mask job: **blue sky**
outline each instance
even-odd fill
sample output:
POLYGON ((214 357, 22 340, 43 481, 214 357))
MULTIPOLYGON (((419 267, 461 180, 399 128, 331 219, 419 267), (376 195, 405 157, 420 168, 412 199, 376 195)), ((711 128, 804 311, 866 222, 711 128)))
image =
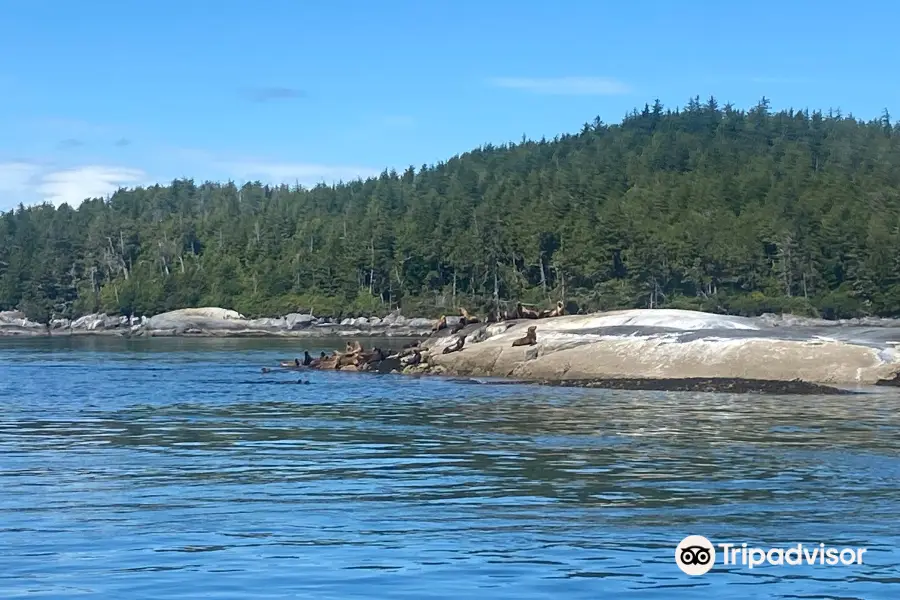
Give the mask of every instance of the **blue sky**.
POLYGON ((0 3, 0 209, 44 200, 77 204, 86 196, 104 196, 117 188, 180 178, 313 184, 436 162, 479 145, 574 131, 595 116, 616 123, 628 111, 658 97, 667 106, 683 105, 694 94, 749 107, 765 94, 775 107, 838 108, 864 118, 877 118, 885 107, 900 115, 900 80, 896 76, 900 3, 859 0, 849 5, 828 0, 754 3, 483 0, 426 1, 308 0, 160 0, 149 2, 36 0, 0 3))

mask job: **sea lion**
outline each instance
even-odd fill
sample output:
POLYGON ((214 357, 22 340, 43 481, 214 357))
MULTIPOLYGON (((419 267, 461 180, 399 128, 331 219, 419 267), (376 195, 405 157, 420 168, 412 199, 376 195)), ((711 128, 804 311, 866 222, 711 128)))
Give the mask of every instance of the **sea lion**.
POLYGON ((266 367, 262 367, 261 372, 264 374, 272 372, 270 371, 272 370, 266 367))
POLYGON ((309 353, 308 351, 304 351, 304 356, 303 363, 302 363, 304 366, 308 366, 312 363, 313 359, 309 353))
POLYGON ((318 358, 312 359, 309 365, 310 368, 318 368, 321 361, 326 358, 327 354, 323 351, 322 351, 319 356, 318 358))
POLYGON ((550 318, 564 315, 565 311, 563 303, 560 301, 558 301, 554 309, 548 309, 540 311, 539 318, 550 318))
POLYGON ((300 359, 296 358, 292 361, 280 361, 280 366, 284 368, 288 368, 299 367, 301 363, 300 364, 300 359))
POLYGON ((529 326, 524 337, 517 339, 512 342, 512 347, 525 346, 531 346, 536 344, 536 326, 529 326))
POLYGON ((447 328, 448 324, 447 323, 446 316, 442 315, 435 324, 432 328, 432 332, 436 332, 441 330, 447 328))
POLYGON ((469 314, 466 308, 460 307, 461 321, 467 324, 471 324, 480 322, 479 318, 469 314))
POLYGON ((372 351, 366 352, 359 354, 359 362, 362 364, 370 364, 375 362, 379 362, 385 359, 385 354, 381 349, 376 347, 372 351))
POLYGON ((338 367, 339 360, 342 355, 335 352, 332 355, 321 358, 317 364, 317 368, 321 370, 334 369, 338 367))
POLYGON ((400 360, 401 365, 408 366, 414 366, 420 364, 422 359, 421 353, 417 350, 409 355, 402 357, 400 360))
POLYGON ((448 354, 454 352, 460 351, 463 347, 465 342, 465 335, 459 335, 454 343, 444 348, 442 352, 444 354, 448 354))
POLYGON ((516 307, 517 309, 517 314, 518 318, 536 319, 539 318, 539 314, 537 311, 524 307, 521 303, 517 303, 516 307))
POLYGON ((450 331, 451 335, 455 334, 462 330, 467 324, 465 318, 461 318, 457 323, 457 324, 452 327, 450 331))
POLYGON ((342 368, 346 366, 356 366, 358 359, 358 355, 355 353, 351 353, 349 354, 344 354, 338 357, 337 361, 337 368, 342 368))

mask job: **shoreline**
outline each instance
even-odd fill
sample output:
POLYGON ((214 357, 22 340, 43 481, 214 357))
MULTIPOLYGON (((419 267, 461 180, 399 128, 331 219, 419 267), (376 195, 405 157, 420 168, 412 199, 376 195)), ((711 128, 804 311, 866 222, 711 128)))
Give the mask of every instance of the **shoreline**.
POLYGON ((450 325, 450 318, 435 332, 433 320, 405 318, 396 313, 384 318, 349 318, 339 322, 296 313, 277 319, 247 319, 233 311, 213 307, 179 310, 134 322, 102 315, 64 324, 57 322, 48 327, 21 320, 7 323, 0 331, 15 337, 79 338, 88 337, 215 339, 348 340, 347 350, 309 359, 312 369, 444 376, 460 378, 491 378, 507 383, 636 390, 840 394, 871 386, 900 387, 900 327, 818 329, 806 326, 785 326, 756 319, 673 309, 637 309, 589 314, 516 319, 494 323, 473 322, 450 325), (417 340, 399 349, 389 339, 417 340), (365 351, 354 339, 382 346, 365 351))

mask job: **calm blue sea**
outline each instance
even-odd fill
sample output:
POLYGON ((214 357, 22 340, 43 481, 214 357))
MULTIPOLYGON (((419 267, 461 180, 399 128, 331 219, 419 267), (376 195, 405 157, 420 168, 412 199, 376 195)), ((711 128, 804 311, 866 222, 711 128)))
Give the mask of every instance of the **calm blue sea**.
POLYGON ((310 385, 299 385, 297 373, 260 373, 279 359, 344 345, 344 341, 134 339, 0 340, 0 598, 171 599, 367 598, 450 599, 669 598, 900 598, 900 389, 862 397, 794 397, 559 389, 513 385, 474 385, 452 380, 346 373, 303 372, 310 385), (716 566, 704 576, 685 576, 674 563, 675 546, 691 533, 714 541, 770 547, 830 545, 867 548, 863 566, 716 566))

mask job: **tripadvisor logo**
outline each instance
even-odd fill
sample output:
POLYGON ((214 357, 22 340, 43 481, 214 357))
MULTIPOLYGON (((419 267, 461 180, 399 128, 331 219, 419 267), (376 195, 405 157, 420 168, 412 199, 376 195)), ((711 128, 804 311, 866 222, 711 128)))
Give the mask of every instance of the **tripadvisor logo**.
POLYGON ((678 545, 675 552, 675 561, 679 568, 685 573, 692 576, 697 576, 705 574, 712 568, 715 563, 715 549, 712 543, 708 539, 703 536, 695 535, 691 535, 684 538, 678 545))
POLYGON ((716 561, 716 546, 721 552, 723 565, 741 565, 751 569, 767 564, 776 566, 821 565, 829 566, 863 564, 863 556, 867 548, 836 548, 820 544, 809 546, 799 543, 788 548, 769 548, 750 547, 745 543, 741 544, 725 543, 714 544, 704 536, 691 535, 684 538, 677 546, 675 552, 675 562, 684 573, 693 576, 703 575, 711 570, 716 561))

